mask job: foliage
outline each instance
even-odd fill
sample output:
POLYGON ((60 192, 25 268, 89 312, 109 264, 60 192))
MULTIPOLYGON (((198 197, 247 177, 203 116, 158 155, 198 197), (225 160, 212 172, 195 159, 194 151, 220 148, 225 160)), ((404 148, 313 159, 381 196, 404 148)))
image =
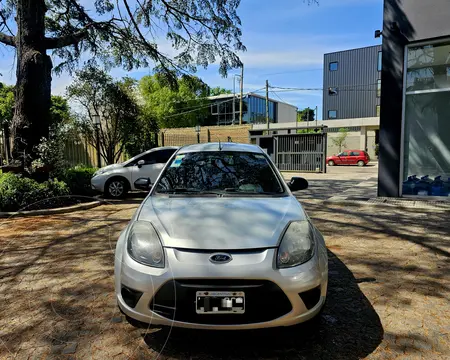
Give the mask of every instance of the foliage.
POLYGON ((218 86, 219 87, 210 88, 209 91, 209 95, 212 96, 217 96, 223 94, 232 94, 232 91, 218 86))
POLYGON ((175 80, 175 74, 183 68, 194 71, 197 64, 203 67, 218 61, 220 73, 226 74, 229 69, 240 66, 240 61, 234 52, 246 50, 241 41, 241 22, 236 12, 241 0, 179 0, 175 1, 161 0, 141 0, 137 1, 123 0, 119 2, 108 0, 85 1, 69 0, 57 0, 37 1, 31 8, 36 19, 26 17, 28 9, 20 11, 21 2, 9 0, 2 3, 0 25, 11 34, 1 34, 0 42, 10 46, 16 46, 15 35, 8 30, 17 28, 16 22, 34 23, 34 31, 45 33, 46 37, 36 47, 50 50, 62 61, 54 68, 58 72, 74 69, 81 55, 85 52, 111 65, 120 66, 128 70, 134 67, 147 67, 153 64, 170 79, 175 80), (178 53, 172 58, 157 46, 156 40, 161 34, 178 53), (39 29, 40 21, 36 18, 41 14, 45 14, 45 21, 39 29))
POLYGON ((35 171, 42 169, 50 170, 50 176, 60 178, 68 165, 64 155, 65 145, 66 140, 71 137, 73 132, 74 118, 70 111, 70 108, 67 99, 61 96, 52 96, 51 101, 49 131, 49 139, 41 138, 40 142, 35 149, 36 158, 32 163, 32 170, 35 171))
POLYGON ((0 126, 5 122, 10 125, 14 114, 14 87, 10 86, 0 83, 0 126))
POLYGON ((97 146, 96 136, 97 126, 98 128, 100 143, 100 152, 103 159, 109 164, 117 162, 124 149, 125 142, 128 138, 133 136, 139 127, 139 123, 138 119, 141 113, 133 92, 134 83, 128 77, 119 82, 115 80, 103 70, 91 65, 89 65, 82 70, 77 72, 74 81, 67 89, 67 95, 81 105, 82 109, 78 114, 78 124, 90 143, 94 146, 97 146), (100 124, 95 125, 95 115, 100 115, 100 124))
POLYGON ((343 151, 342 150, 342 147, 345 147, 346 145, 346 140, 348 136, 348 129, 346 128, 341 128, 340 127, 338 136, 334 137, 331 137, 331 142, 332 140, 333 144, 339 148, 339 152, 343 151))
POLYGON ((177 79, 175 88, 163 77, 157 74, 152 76, 146 76, 141 79, 139 85, 140 92, 143 102, 143 117, 146 119, 154 119, 160 128, 187 127, 192 127, 198 125, 202 125, 208 115, 210 110, 208 106, 209 102, 206 98, 208 95, 208 86, 202 81, 196 77, 185 75, 177 79))
POLYGON ((48 181, 41 183, 36 182, 35 180, 11 173, 7 173, 0 176, 0 211, 11 211, 28 210, 49 207, 56 207, 64 204, 66 200, 65 196, 69 195, 69 189, 65 183, 60 181, 48 181))
POLYGON ((379 144, 376 144, 375 147, 375 156, 377 156, 378 158, 379 154, 379 144))
POLYGON ((91 187, 91 179, 96 171, 98 169, 94 168, 81 166, 75 166, 77 167, 70 168, 66 170, 62 179, 66 183, 69 188, 72 195, 87 196, 92 196, 95 194, 91 187))
POLYGON ((314 109, 306 108, 302 110, 297 112, 297 120, 298 122, 307 121, 314 121, 315 119, 315 111, 314 109), (308 118, 308 114, 309 112, 309 116, 308 118))

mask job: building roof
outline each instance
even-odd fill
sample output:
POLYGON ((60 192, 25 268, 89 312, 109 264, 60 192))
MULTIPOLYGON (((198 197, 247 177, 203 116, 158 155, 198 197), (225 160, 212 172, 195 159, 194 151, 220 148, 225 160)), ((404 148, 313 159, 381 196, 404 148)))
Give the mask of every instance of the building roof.
POLYGON ((323 54, 325 55, 329 55, 339 53, 355 51, 364 49, 380 47, 381 49, 382 45, 380 44, 376 45, 367 46, 358 48, 347 49, 323 54))
POLYGON ((264 153, 262 149, 259 146, 247 144, 234 143, 226 142, 214 142, 210 143, 198 144, 189 145, 182 147, 178 152, 178 154, 188 153, 193 152, 216 151, 230 151, 247 152, 260 153, 264 153))
MULTIPOLYGON (((233 94, 219 94, 221 95, 211 96, 207 98, 210 100, 222 100, 231 99, 233 96, 233 94)), ((243 94, 244 98, 250 95, 251 96, 260 98, 265 99, 265 96, 252 92, 248 92, 243 94)), ((269 98, 270 101, 287 105, 292 107, 297 108, 297 106, 271 98, 269 98)), ((236 93, 235 96, 238 100, 240 97, 240 93, 236 93)))

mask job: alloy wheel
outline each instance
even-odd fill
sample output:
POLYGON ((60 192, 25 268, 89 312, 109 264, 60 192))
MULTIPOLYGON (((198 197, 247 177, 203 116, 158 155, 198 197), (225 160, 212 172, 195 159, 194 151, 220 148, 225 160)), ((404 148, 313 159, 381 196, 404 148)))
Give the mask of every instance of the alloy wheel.
POLYGON ((116 180, 117 181, 112 181, 109 186, 108 189, 111 196, 117 198, 122 196, 124 192, 124 185, 122 181, 116 180))

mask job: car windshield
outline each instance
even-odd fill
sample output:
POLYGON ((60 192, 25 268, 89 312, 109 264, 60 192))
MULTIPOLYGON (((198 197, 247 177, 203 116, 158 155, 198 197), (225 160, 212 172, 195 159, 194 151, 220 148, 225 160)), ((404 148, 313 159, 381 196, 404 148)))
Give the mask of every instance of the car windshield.
POLYGON ((154 191, 158 194, 222 194, 272 195, 285 193, 284 189, 264 154, 245 152, 231 152, 221 151, 195 152, 182 154, 175 156, 162 175, 154 191))

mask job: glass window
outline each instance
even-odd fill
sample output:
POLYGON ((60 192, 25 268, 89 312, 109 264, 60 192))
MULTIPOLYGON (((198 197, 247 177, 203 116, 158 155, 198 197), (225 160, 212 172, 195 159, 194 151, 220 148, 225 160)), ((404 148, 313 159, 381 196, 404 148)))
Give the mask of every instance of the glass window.
POLYGON ((381 95, 381 79, 377 80, 377 97, 380 97, 381 95))
POLYGON ((352 151, 354 152, 350 152, 350 156, 360 156, 360 152, 352 151))
POLYGON ((381 71, 382 69, 382 52, 380 51, 378 52, 378 56, 377 67, 378 71, 381 71))
POLYGON ((155 162, 165 164, 170 158, 176 150, 177 149, 166 149, 162 150, 159 150, 155 151, 155 162))
POLYGON ((376 117, 380 117, 381 108, 380 105, 376 105, 376 117))
POLYGON ((205 152, 195 152, 177 155, 166 169, 156 187, 156 194, 180 192, 187 195, 213 191, 222 193, 254 195, 259 194, 272 195, 285 193, 284 189, 265 156, 261 154, 245 152, 209 151, 205 152))
POLYGON ((348 152, 342 152, 337 155, 339 156, 348 156, 348 152))
POLYGON ((138 159, 137 159, 136 163, 137 162, 141 160, 143 160, 145 161, 145 165, 149 165, 157 163, 156 162, 157 156, 157 152, 151 152, 147 154, 138 159))
POLYGON ((337 117, 337 111, 335 110, 329 110, 328 113, 328 118, 331 119, 336 119, 337 117))
POLYGON ((408 67, 407 74, 407 92, 419 92, 429 90, 435 90, 450 91, 450 78, 449 74, 450 60, 450 42, 449 42, 438 45, 432 45, 409 48, 407 52, 408 57, 407 62, 408 67))
POLYGON ((338 69, 338 62, 332 62, 330 63, 329 64, 329 70, 332 71, 337 71, 338 69))
POLYGON ((407 83, 405 107, 403 155, 403 195, 436 196, 449 196, 450 186, 450 86, 448 74, 448 68, 450 61, 450 40, 439 44, 410 47, 406 53, 408 66, 406 77, 407 83))
POLYGON ((331 96, 335 96, 338 95, 338 88, 336 87, 330 87, 328 90, 328 94, 331 96))

